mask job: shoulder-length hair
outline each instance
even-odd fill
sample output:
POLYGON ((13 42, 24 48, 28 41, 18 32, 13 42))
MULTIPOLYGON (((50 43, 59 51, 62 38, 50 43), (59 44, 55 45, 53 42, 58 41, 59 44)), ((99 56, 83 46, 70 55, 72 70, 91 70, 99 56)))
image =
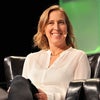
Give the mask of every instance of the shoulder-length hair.
POLYGON ((66 39, 66 43, 67 45, 72 47, 75 48, 75 38, 73 33, 73 29, 68 17, 68 16, 62 8, 58 5, 55 5, 51 6, 44 11, 40 17, 38 24, 38 27, 37 32, 33 37, 34 46, 36 46, 41 49, 49 49, 49 45, 48 40, 45 34, 44 35, 45 29, 45 28, 49 19, 49 16, 52 11, 58 10, 62 12, 64 14, 66 23, 67 25, 67 31, 68 33, 66 39))

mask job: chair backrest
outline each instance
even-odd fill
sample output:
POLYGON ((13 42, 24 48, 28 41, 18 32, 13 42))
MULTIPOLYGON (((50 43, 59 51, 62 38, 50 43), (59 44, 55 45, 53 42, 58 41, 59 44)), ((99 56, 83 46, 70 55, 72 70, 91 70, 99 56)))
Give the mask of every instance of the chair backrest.
MULTIPOLYGON (((4 58, 4 63, 5 75, 8 85, 10 81, 17 75, 21 75, 22 73, 23 65, 25 58, 26 57, 18 56, 9 56, 4 58)), ((94 54, 88 55, 89 63, 90 61, 91 71, 91 78, 96 77, 94 78, 98 78, 99 77, 100 79, 100 53, 96 53, 98 54, 94 54)))
POLYGON ((89 54, 88 57, 91 68, 91 78, 100 78, 100 53, 95 53, 97 54, 89 54))
POLYGON ((11 80, 17 75, 21 75, 22 73, 23 66, 25 58, 26 57, 18 56, 7 56, 9 57, 5 57, 4 60, 4 64, 5 74, 7 85, 7 87, 9 87, 11 80))

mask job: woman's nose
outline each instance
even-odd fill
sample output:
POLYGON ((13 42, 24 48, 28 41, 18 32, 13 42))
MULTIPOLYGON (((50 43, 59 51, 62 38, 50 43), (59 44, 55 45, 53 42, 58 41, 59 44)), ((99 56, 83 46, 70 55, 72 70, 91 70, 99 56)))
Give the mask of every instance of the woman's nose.
POLYGON ((55 23, 54 25, 54 29, 57 30, 59 29, 59 27, 58 23, 55 23))

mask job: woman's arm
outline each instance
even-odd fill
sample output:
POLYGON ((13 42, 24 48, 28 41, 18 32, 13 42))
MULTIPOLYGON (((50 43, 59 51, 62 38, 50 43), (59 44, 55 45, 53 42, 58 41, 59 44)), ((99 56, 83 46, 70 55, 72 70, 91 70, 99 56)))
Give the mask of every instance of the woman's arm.
POLYGON ((89 61, 86 54, 83 54, 80 58, 78 63, 78 67, 77 65, 74 76, 74 80, 77 79, 85 79, 90 78, 91 72, 91 68, 89 62, 89 61))

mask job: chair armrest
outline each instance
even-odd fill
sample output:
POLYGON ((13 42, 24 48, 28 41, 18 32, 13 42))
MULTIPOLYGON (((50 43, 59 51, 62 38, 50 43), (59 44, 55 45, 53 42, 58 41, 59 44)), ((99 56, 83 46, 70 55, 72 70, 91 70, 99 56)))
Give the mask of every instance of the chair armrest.
POLYGON ((89 78, 91 79, 82 80, 78 80, 70 82, 69 87, 67 91, 65 100, 100 100, 100 78, 89 78))
POLYGON ((85 99, 88 100, 100 100, 100 79, 98 78, 90 78, 92 79, 88 79, 83 83, 84 91, 85 99))
MULTIPOLYGON (((67 90, 67 93, 66 93, 66 99, 65 100, 80 100, 80 98, 83 96, 81 94, 83 93, 83 84, 85 80, 75 80, 70 82, 68 90, 67 90)), ((83 100, 81 99, 81 100, 83 100)))

